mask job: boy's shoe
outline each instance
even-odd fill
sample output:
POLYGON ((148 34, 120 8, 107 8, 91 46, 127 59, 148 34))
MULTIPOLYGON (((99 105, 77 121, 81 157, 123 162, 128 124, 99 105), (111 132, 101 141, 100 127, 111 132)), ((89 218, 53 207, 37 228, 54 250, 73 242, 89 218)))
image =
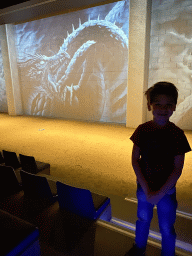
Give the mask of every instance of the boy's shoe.
POLYGON ((145 251, 142 250, 137 247, 136 244, 133 244, 133 247, 123 256, 145 256, 145 251))

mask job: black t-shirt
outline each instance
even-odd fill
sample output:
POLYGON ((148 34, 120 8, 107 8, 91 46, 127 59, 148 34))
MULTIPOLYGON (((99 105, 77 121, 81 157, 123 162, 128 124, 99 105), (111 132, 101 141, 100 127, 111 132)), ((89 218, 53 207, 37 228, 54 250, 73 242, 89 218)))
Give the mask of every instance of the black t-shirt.
POLYGON ((139 147, 141 151, 140 166, 143 174, 150 188, 154 191, 159 190, 165 183, 173 170, 174 164, 174 156, 184 154, 192 150, 183 131, 173 123, 169 122, 166 126, 162 127, 156 126, 153 121, 150 121, 145 123, 138 126, 138 127, 130 138, 133 142, 135 144, 139 147))

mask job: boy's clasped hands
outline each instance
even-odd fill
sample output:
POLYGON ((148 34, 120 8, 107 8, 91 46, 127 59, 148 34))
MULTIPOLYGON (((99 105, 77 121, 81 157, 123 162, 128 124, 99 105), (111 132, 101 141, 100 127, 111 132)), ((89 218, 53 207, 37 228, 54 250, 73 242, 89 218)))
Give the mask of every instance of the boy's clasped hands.
POLYGON ((147 199, 148 202, 152 204, 156 204, 163 198, 164 194, 164 193, 160 191, 161 190, 154 192, 155 191, 150 191, 150 189, 146 195, 147 199))

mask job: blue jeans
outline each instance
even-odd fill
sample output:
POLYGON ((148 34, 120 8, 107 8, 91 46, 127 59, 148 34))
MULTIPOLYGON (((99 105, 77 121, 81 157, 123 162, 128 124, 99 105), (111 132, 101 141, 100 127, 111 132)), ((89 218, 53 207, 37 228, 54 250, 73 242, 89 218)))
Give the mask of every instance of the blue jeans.
MULTIPOLYGON (((157 207, 158 218, 159 222, 159 226, 162 238, 162 256, 175 256, 175 247, 176 235, 174 225, 176 218, 176 211, 177 207, 176 192, 172 193, 174 194, 169 195, 167 194, 158 202, 157 207)), ((138 219, 136 223, 136 233, 135 242, 138 248, 145 250, 146 248, 150 225, 153 215, 153 211, 154 205, 148 202, 147 202, 145 194, 141 186, 138 183, 137 192, 138 206, 137 211, 137 215, 138 219)))

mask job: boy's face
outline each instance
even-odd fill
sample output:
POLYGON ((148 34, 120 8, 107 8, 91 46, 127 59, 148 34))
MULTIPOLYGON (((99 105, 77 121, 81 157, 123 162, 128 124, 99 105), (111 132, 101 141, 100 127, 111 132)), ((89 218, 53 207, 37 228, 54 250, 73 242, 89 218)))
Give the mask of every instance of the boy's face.
POLYGON ((157 124, 162 125, 166 124, 169 120, 169 119, 173 113, 174 110, 175 112, 176 106, 172 97, 165 95, 158 95, 155 99, 153 103, 148 105, 148 109, 149 111, 152 110, 153 118, 153 119, 157 124))

